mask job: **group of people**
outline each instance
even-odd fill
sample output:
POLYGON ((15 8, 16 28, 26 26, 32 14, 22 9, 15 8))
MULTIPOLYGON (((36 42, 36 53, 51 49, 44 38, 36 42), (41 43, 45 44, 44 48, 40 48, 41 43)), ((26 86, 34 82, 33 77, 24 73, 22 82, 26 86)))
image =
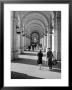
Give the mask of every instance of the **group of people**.
POLYGON ((30 51, 32 47, 32 51, 34 51, 35 50, 37 45, 35 44, 36 45, 32 45, 28 46, 28 50, 30 51))
MULTIPOLYGON (((53 54, 50 48, 48 48, 47 55, 48 65, 49 69, 52 69, 52 60, 53 54)), ((41 50, 38 52, 38 58, 37 62, 39 65, 39 66, 41 70, 42 60, 43 54, 41 50)))
POLYGON ((28 46, 28 51, 32 50, 33 51, 37 49, 35 48, 42 48, 42 45, 40 44, 33 44, 28 46))

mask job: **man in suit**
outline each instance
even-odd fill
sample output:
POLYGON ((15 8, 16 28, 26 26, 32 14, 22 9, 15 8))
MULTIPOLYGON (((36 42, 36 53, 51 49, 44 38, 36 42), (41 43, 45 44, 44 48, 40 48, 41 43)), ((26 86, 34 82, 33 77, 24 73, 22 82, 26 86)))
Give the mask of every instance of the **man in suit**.
POLYGON ((53 55, 51 49, 49 47, 47 53, 48 63, 49 69, 52 69, 52 59, 53 55))

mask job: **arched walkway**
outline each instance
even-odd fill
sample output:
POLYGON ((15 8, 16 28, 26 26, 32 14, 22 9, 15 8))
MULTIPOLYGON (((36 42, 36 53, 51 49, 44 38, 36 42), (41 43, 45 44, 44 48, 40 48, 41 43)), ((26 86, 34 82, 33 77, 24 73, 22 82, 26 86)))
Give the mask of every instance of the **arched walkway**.
POLYGON ((37 12, 39 11, 24 11, 20 12, 17 11, 12 13, 15 13, 15 17, 16 17, 15 21, 13 21, 14 32, 11 32, 14 34, 13 41, 12 39, 13 44, 12 48, 14 51, 18 51, 18 53, 25 52, 23 51, 28 50, 28 47, 33 45, 34 44, 40 46, 42 46, 42 50, 45 52, 47 51, 47 48, 51 48, 54 53, 55 58, 59 60, 61 60, 61 31, 60 24, 61 26, 60 12, 56 12, 41 11, 37 12), (32 36, 34 35, 36 34, 36 36, 32 36), (37 40, 37 36, 39 36, 38 38, 37 40), (39 34, 34 33, 36 32, 39 34), (57 14, 59 13, 59 15, 57 14))

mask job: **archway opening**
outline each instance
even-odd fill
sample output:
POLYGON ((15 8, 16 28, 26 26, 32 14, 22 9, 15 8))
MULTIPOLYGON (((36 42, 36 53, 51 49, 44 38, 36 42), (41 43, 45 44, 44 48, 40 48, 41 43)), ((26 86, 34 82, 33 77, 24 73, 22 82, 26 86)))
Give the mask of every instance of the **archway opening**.
POLYGON ((38 32, 33 32, 31 33, 30 42, 31 47, 32 45, 32 50, 37 49, 39 49, 41 47, 40 42, 40 36, 38 32))

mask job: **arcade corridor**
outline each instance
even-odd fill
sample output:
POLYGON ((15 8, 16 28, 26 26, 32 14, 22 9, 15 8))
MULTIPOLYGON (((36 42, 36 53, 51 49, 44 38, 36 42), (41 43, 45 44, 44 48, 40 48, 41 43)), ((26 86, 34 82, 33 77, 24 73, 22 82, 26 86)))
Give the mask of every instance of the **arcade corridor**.
MULTIPOLYGON (((13 75, 19 73, 26 75, 24 74, 29 75, 28 77, 28 78, 32 78, 33 77, 29 77, 29 76, 33 76, 34 79, 34 77, 37 78, 50 78, 54 79, 58 78, 57 79, 61 78, 61 12, 59 11, 12 11, 11 14, 11 26, 12 24, 11 37, 12 41, 11 42, 11 67, 12 75, 12 79, 14 78, 13 75), (53 66, 53 70, 51 71, 48 70, 47 59, 47 50, 49 47, 52 51, 54 58, 57 62, 57 64, 53 66), (43 68, 44 69, 40 70, 38 68, 37 61, 38 57, 37 55, 40 49, 41 51, 42 49, 43 57, 43 66, 42 64, 43 68), (42 75, 42 76, 40 75, 41 73, 42 75), (14 72, 16 73, 13 73, 14 72)), ((26 78, 26 77, 22 77, 25 78, 26 78)))

